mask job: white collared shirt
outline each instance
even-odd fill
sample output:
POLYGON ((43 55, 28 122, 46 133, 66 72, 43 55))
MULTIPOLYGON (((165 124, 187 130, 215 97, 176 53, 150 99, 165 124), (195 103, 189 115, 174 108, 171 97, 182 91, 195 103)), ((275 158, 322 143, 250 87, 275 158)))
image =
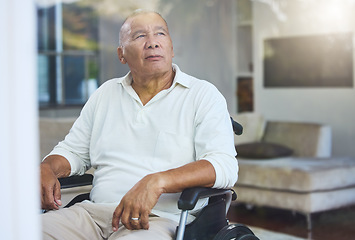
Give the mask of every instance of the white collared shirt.
MULTIPOLYGON (((138 96, 131 86, 131 74, 129 73, 124 77, 107 81, 90 97, 66 138, 56 146, 50 154, 56 154, 64 156, 69 162, 71 166, 71 175, 83 174, 90 166, 95 167, 93 187, 91 193, 91 200, 96 203, 111 203, 118 204, 127 191, 131 189, 138 181, 148 174, 178 167, 194 161, 204 159, 210 162, 214 167, 216 174, 215 188, 228 188, 233 186, 237 180, 238 166, 234 144, 233 132, 225 99, 212 84, 206 81, 197 79, 180 71, 177 65, 173 64, 173 68, 176 73, 172 86, 154 96, 147 104, 143 105, 138 96)), ((152 211, 158 215, 180 214, 177 208, 177 200, 180 194, 163 194, 152 211)))

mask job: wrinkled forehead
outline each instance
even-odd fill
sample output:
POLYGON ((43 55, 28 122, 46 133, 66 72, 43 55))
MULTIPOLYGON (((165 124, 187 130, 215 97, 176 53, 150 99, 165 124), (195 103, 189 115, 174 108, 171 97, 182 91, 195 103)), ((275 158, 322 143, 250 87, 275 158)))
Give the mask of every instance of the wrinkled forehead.
POLYGON ((163 28, 168 32, 169 32, 167 24, 164 18, 159 14, 155 12, 141 12, 143 13, 138 13, 130 16, 126 19, 122 26, 120 30, 120 44, 121 44, 123 40, 133 32, 138 30, 142 30, 149 26, 149 27, 158 28, 163 28))

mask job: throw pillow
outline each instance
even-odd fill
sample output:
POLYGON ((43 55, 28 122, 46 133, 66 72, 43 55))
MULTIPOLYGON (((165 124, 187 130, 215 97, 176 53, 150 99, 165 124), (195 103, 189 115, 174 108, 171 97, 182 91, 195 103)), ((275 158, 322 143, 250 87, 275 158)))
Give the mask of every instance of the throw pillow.
POLYGON ((285 146, 279 144, 263 142, 255 142, 253 143, 246 143, 238 145, 236 145, 237 157, 256 159, 268 159, 273 158, 284 157, 289 156, 293 154, 293 150, 285 146))

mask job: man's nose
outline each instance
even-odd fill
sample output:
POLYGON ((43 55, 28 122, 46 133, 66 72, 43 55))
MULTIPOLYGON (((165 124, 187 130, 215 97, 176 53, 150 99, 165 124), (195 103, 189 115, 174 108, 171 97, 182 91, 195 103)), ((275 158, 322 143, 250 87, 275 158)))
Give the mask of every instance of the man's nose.
POLYGON ((152 37, 149 37, 147 43, 146 42, 146 47, 150 49, 159 48, 159 44, 156 40, 154 36, 150 36, 152 37))
POLYGON ((157 48, 160 46, 157 44, 153 44, 155 43, 151 44, 148 44, 148 48, 152 49, 157 48))

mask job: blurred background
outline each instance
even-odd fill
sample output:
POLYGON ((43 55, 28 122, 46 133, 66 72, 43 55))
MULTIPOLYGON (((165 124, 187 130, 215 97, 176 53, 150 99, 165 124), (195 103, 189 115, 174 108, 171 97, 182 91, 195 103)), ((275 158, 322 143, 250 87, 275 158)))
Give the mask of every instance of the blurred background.
MULTIPOLYGON (((126 75, 128 68, 118 62, 116 51, 120 26, 129 13, 137 9, 157 10, 167 20, 174 46, 175 56, 173 60, 186 73, 213 83, 225 97, 231 114, 246 112, 258 112, 268 119, 323 123, 332 126, 332 155, 355 157, 355 125, 354 54, 355 0, 134 0, 1 0, 1 83, 3 87, 0 91, 2 115, 0 125, 2 134, 1 141, 1 163, 9 173, 1 176, 2 187, 10 193, 10 198, 2 200, 11 206, 3 216, 2 221, 16 209, 10 228, 15 229, 23 220, 16 222, 24 208, 17 209, 24 197, 30 199, 29 204, 37 205, 37 165, 39 161, 39 136, 37 124, 39 118, 76 118, 88 98, 101 84, 109 79, 126 75), (30 186, 25 188, 20 179, 24 174, 35 179, 26 183, 30 186), (4 185, 16 179, 15 184, 4 185)), ((30 211, 27 216, 33 219, 34 228, 28 227, 26 231, 34 231, 34 240, 38 234, 38 218, 30 211)), ((21 239, 13 236, 6 239, 21 239)))
POLYGON ((168 22, 174 45, 175 55, 174 61, 184 71, 199 78, 208 80, 217 86, 227 100, 230 112, 257 111, 269 119, 303 121, 324 123, 331 125, 333 132, 333 154, 355 156, 355 128, 353 123, 355 119, 355 102, 353 68, 353 33, 355 26, 354 12, 355 4, 354 0, 345 0, 341 2, 334 0, 233 0, 195 0, 191 1, 177 0, 104 0, 100 1, 88 0, 38 0, 36 5, 37 17, 37 42, 38 100, 40 116, 58 117, 77 116, 82 106, 93 91, 101 84, 108 79, 125 75, 128 70, 127 65, 119 64, 116 52, 119 28, 127 15, 137 8, 156 10, 162 14, 168 22))

